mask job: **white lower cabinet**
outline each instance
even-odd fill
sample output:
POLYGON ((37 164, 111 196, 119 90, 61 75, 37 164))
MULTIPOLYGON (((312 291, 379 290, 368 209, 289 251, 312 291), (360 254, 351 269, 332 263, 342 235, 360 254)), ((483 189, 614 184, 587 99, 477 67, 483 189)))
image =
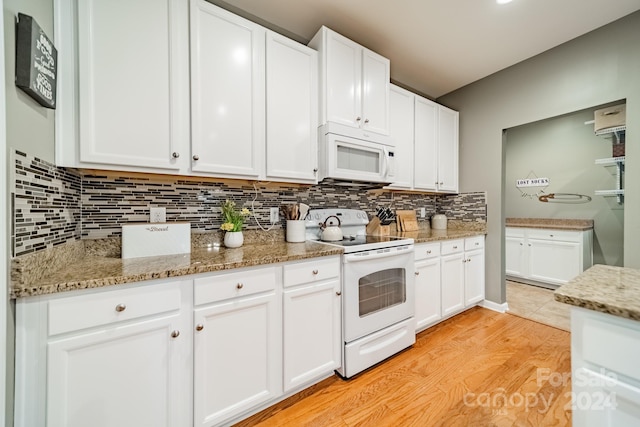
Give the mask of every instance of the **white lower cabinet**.
POLYGON ((281 353, 282 331, 280 298, 277 289, 277 273, 275 267, 266 267, 194 279, 194 426, 212 426, 217 425, 278 396, 282 393, 282 378, 281 353))
POLYGON ((416 305, 415 309, 416 329, 417 332, 422 330, 438 321, 442 318, 441 305, 441 277, 440 254, 440 243, 433 243, 419 244, 415 245, 415 256, 416 260, 415 265, 415 293, 416 305))
POLYGON ((456 239, 415 245, 416 297, 416 304, 415 315, 417 332, 421 331, 443 319, 458 313, 484 300, 485 274, 484 236, 475 236, 462 239, 456 239))
POLYGON ((89 426, 185 426, 191 423, 191 343, 189 307, 191 296, 191 281, 162 281, 148 286, 137 286, 126 289, 24 299, 17 302, 16 359, 16 426, 80 427, 89 426))
POLYGON ((506 256, 505 265, 507 277, 556 286, 564 284, 591 266, 593 262, 592 251, 592 229, 583 231, 511 227, 507 227, 505 234, 505 248, 506 256))
POLYGON ((640 322, 578 307, 571 307, 571 353, 572 357, 571 394, 571 405, 573 424, 578 427, 611 427, 640 425, 640 368, 637 362, 637 357, 640 352, 640 322))
POLYGON ((329 375, 341 365, 341 299, 340 260, 339 256, 325 259, 288 264, 284 266, 283 319, 284 330, 283 349, 284 391, 288 392, 312 381, 329 375))

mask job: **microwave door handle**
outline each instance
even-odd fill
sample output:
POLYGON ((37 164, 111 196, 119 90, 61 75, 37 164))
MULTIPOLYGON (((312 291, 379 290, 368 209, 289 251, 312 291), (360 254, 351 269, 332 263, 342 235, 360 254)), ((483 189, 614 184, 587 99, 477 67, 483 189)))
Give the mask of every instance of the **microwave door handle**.
POLYGON ((388 166, 389 156, 388 150, 385 146, 383 149, 383 155, 382 174, 382 178, 386 178, 388 170, 388 166))

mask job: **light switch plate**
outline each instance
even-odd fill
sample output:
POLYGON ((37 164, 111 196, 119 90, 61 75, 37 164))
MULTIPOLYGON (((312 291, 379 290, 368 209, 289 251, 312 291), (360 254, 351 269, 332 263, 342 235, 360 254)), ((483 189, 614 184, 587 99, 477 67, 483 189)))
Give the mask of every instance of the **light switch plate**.
POLYGON ((150 210, 150 222, 153 223, 162 223, 166 222, 166 208, 164 207, 151 207, 150 210))

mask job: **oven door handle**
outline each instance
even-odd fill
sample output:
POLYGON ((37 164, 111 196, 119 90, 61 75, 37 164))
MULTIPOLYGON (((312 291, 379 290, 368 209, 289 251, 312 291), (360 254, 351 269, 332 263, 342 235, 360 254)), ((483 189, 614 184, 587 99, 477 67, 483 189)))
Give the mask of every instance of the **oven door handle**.
POLYGON ((369 253, 366 255, 350 254, 346 254, 343 256, 345 262, 354 262, 369 261, 375 259, 386 258, 390 258, 396 256, 400 256, 412 253, 413 248, 409 249, 401 250, 395 250, 388 252, 369 253))

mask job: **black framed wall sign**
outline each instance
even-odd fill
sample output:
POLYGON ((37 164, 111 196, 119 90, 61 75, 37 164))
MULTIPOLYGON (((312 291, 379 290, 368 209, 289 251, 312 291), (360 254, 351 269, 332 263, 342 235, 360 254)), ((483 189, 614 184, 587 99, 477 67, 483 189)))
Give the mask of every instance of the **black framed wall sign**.
POLYGON ((57 51, 51 41, 31 16, 19 13, 17 23, 16 46, 16 85, 29 95, 44 107, 52 109, 56 108, 57 51))

